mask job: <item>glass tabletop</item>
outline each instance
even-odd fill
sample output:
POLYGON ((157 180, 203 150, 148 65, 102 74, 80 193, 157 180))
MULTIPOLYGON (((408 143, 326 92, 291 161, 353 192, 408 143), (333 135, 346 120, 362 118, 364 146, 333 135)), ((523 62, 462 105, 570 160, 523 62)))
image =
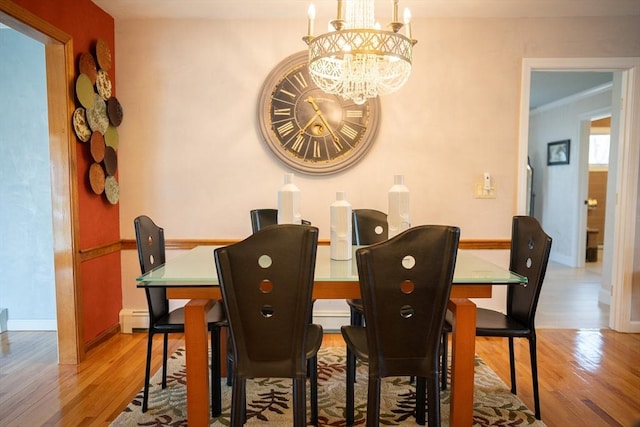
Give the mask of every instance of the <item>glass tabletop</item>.
MULTIPOLYGON (((214 250, 218 246, 199 246, 170 260, 153 270, 136 278, 139 287, 215 286, 219 284, 213 255, 214 250)), ((511 272, 507 269, 496 265, 481 258, 469 251, 459 249, 453 281, 454 284, 527 284, 527 278, 511 272)), ((330 245, 319 245, 317 251, 315 274, 315 281, 340 282, 358 281, 357 265, 355 255, 351 260, 345 261, 330 260, 330 245)), ((354 254, 357 247, 353 246, 354 254)))

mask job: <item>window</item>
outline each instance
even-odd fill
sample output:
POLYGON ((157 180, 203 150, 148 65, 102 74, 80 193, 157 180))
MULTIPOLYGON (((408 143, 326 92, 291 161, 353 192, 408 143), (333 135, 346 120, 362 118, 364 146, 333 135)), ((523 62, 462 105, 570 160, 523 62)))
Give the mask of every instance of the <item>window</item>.
POLYGON ((609 161, 610 135, 608 134, 590 134, 589 153, 589 165, 608 165, 609 161))

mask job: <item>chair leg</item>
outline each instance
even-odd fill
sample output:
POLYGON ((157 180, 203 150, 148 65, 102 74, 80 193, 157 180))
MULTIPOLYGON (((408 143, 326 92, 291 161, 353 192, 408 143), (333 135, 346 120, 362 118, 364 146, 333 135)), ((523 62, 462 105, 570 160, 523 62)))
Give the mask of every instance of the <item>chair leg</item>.
POLYGON ((150 368, 152 351, 153 337, 153 333, 149 332, 148 337, 147 356, 146 360, 145 375, 145 380, 144 387, 143 396, 142 413, 146 412, 148 408, 149 385, 150 377, 150 368))
POLYGON ((421 425, 425 425, 426 421, 426 414, 425 407, 427 399, 426 398, 426 379, 423 377, 416 377, 416 400, 415 415, 417 424, 421 425))
POLYGON ((167 369, 168 347, 168 334, 166 333, 164 334, 163 335, 163 352, 162 373, 162 389, 166 388, 167 369))
POLYGON ((511 394, 517 394, 516 374, 515 365, 514 341, 513 336, 508 338, 509 348, 510 365, 511 387, 511 394))
POLYGON ((317 356, 315 356, 310 359, 310 371, 309 375, 310 379, 311 422, 313 426, 318 426, 318 385, 317 362, 317 356))
POLYGON ((221 387, 220 364, 220 333, 219 328, 213 328, 211 332, 211 397, 212 417, 218 417, 221 413, 221 387))
POLYGON ((441 376, 441 390, 447 390, 448 370, 448 333, 443 333, 442 336, 441 368, 440 374, 441 376))
POLYGON ((535 414, 536 419, 540 420, 541 418, 539 396, 538 380, 537 363, 536 338, 534 336, 529 339, 530 353, 531 362, 532 378, 533 392, 534 396, 535 414))
POLYGON ((367 421, 366 423, 367 427, 379 427, 380 398, 380 391, 381 379, 376 376, 371 376, 371 371, 368 383, 367 408, 367 421))
POLYGON ((302 377, 298 377, 293 379, 293 416, 294 418, 293 423, 294 427, 306 427, 306 375, 302 377))
POLYGON ((240 427, 244 425, 246 414, 245 399, 244 401, 246 383, 246 379, 242 378, 242 379, 234 375, 233 381, 234 385, 232 391, 232 403, 231 408, 230 423, 232 427, 240 427))
POLYGON ((346 360, 346 407, 345 411, 346 425, 351 427, 354 423, 354 410, 355 412, 354 403, 354 394, 355 372, 355 356, 347 347, 346 360))
POLYGON ((428 417, 428 426, 430 427, 434 426, 439 427, 440 425, 440 396, 438 388, 438 378, 437 373, 434 377, 427 380, 427 395, 428 417))

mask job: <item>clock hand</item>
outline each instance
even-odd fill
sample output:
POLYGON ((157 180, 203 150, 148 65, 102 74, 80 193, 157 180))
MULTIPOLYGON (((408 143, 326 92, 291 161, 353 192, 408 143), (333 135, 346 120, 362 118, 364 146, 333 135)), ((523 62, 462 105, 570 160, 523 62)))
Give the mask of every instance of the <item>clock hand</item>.
POLYGON ((321 120, 327 128, 332 136, 336 145, 339 150, 343 148, 339 138, 330 125, 315 102, 313 97, 309 96, 305 101, 310 103, 316 112, 316 115, 320 117, 321 120))
POLYGON ((304 127, 302 127, 299 131, 299 135, 302 135, 306 130, 315 120, 320 114, 319 112, 315 112, 317 113, 311 117, 304 127))

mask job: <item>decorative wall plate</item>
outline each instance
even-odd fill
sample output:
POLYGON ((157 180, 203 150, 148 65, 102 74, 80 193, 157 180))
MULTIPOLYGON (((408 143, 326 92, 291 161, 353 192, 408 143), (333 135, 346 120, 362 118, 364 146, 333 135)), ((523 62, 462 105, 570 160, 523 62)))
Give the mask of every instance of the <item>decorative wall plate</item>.
POLYGON ((97 67, 93 55, 85 52, 81 54, 79 62, 79 66, 80 72, 88 76, 93 85, 95 84, 97 76, 97 67))
POLYGON ((94 93, 94 104, 93 108, 88 108, 86 111, 87 121, 92 131, 98 131, 104 135, 106 131, 109 124, 109 121, 106 110, 106 103, 98 93, 94 93))
POLYGON ((98 39, 96 45, 96 55, 99 67, 108 72, 111 68, 112 62, 111 53, 108 45, 104 39, 98 39))
POLYGON ((114 97, 110 97, 107 101, 107 110, 110 122, 115 126, 120 126, 123 118, 123 110, 121 105, 118 100, 114 97))
POLYGON ((84 108, 78 107, 74 112, 72 121, 73 123, 74 130, 78 138, 83 142, 89 141, 92 132, 87 122, 84 108))
POLYGON ((89 175, 90 185, 94 193, 99 195, 103 193, 105 189, 105 175, 104 171, 102 167, 99 163, 94 163, 90 166, 89 175))
POLYGON ((93 88, 93 84, 90 79, 86 74, 80 74, 77 78, 75 87, 78 100, 82 106, 88 109, 93 107, 95 98, 94 95, 95 93, 93 88))
POLYGON ((111 204, 117 204, 119 199, 119 185, 116 179, 112 176, 108 176, 105 181, 105 191, 107 199, 111 204))
POLYGON ((103 136, 100 132, 96 131, 92 133, 90 143, 90 150, 93 160, 98 163, 102 162, 104 158, 105 152, 105 140, 103 136))
POLYGON ((112 125, 109 125, 106 131, 104 136, 105 144, 110 147, 111 147, 115 150, 117 150, 119 145, 119 137, 118 132, 116 127, 112 125))
POLYGON ((99 70, 97 74, 96 84, 96 88, 98 93, 105 101, 111 97, 112 91, 112 85, 107 72, 103 70, 99 70))
POLYGON ((104 164, 106 172, 108 176, 113 176, 117 170, 117 158, 116 151, 112 147, 106 146, 105 149, 104 164))

